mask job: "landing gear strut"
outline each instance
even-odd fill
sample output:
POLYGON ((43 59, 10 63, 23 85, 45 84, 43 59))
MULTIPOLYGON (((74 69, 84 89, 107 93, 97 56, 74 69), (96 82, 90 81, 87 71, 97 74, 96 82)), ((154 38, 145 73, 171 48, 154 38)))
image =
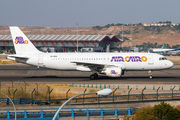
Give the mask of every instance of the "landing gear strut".
POLYGON ((90 75, 90 79, 93 80, 98 78, 98 74, 97 73, 93 73, 95 74, 90 75))
POLYGON ((153 79, 152 72, 151 70, 148 71, 149 77, 151 79, 153 79))

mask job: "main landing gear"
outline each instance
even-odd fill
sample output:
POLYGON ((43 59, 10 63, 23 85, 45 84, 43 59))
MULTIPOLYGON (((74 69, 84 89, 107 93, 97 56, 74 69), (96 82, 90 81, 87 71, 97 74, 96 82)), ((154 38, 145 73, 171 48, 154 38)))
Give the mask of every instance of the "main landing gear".
POLYGON ((148 71, 149 77, 151 79, 153 79, 152 72, 151 70, 148 71))
POLYGON ((93 73, 95 74, 90 75, 90 79, 93 80, 98 78, 98 74, 97 73, 93 73))

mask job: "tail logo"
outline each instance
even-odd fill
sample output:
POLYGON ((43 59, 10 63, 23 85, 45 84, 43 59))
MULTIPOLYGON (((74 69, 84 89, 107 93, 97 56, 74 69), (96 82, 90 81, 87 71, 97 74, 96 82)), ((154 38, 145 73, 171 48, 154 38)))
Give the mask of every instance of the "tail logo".
POLYGON ((23 37, 16 37, 15 40, 15 44, 28 44, 28 40, 24 40, 23 37))

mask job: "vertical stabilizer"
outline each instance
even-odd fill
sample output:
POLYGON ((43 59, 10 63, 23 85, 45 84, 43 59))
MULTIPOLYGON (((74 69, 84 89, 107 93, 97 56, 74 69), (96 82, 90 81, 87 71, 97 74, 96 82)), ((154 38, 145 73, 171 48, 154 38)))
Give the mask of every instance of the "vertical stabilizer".
POLYGON ((40 52, 32 43, 19 28, 20 27, 15 26, 11 26, 13 27, 10 27, 10 31, 11 33, 14 46, 16 53, 17 54, 32 53, 40 53, 40 52))
POLYGON ((164 43, 161 48, 162 49, 164 49, 164 43))

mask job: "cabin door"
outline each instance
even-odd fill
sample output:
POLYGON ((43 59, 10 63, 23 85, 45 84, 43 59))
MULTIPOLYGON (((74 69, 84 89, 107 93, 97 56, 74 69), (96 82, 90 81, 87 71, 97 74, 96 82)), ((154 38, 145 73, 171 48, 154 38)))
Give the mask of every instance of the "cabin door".
POLYGON ((153 60, 153 56, 154 55, 150 54, 148 56, 148 63, 149 65, 153 65, 154 64, 153 60))
POLYGON ((39 54, 38 59, 38 66, 41 66, 42 68, 43 64, 43 54, 39 54))

